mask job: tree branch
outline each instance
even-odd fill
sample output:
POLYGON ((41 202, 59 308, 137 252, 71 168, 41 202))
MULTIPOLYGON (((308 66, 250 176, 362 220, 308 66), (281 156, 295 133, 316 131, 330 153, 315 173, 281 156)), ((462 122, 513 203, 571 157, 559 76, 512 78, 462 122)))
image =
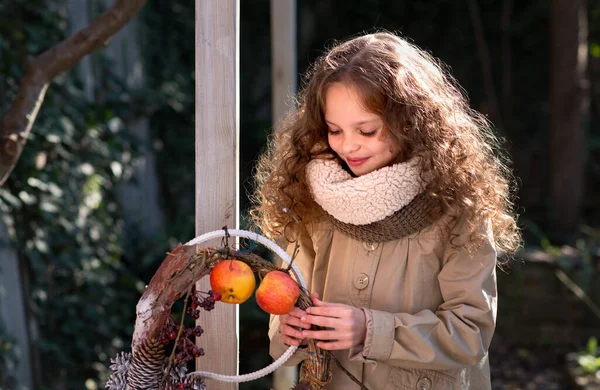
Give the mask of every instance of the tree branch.
POLYGON ((4 183, 14 168, 20 156, 44 98, 49 83, 59 74, 69 69, 82 58, 86 55, 104 46, 107 41, 138 13, 147 0, 116 0, 111 8, 97 17, 85 28, 55 46, 32 59, 27 60, 25 64, 25 72, 20 84, 18 93, 13 103, 0 122, 0 186, 4 183))

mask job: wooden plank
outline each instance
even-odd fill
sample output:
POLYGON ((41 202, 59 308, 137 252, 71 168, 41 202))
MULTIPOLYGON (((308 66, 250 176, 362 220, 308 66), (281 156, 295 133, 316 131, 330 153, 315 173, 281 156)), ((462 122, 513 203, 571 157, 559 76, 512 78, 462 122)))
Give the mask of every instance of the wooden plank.
POLYGON ((2 219, 2 212, 0 211, 0 318, 4 325, 6 333, 9 337, 13 338, 16 343, 12 348, 17 348, 20 356, 19 364, 11 374, 16 378, 18 385, 28 389, 33 388, 33 380, 30 347, 30 343, 24 293, 18 257, 17 252, 9 244, 9 233, 7 227, 2 219))
MULTIPOLYGON (((239 0, 196 0, 196 235, 220 229, 225 225, 230 228, 238 228, 238 197, 239 102, 238 92, 239 86, 239 0)), ((199 340, 199 345, 205 349, 206 355, 197 359, 197 369, 229 375, 238 374, 238 338, 237 327, 238 305, 217 304, 215 310, 203 313, 197 322, 207 331, 199 340)), ((238 384, 210 381, 209 389, 236 389, 238 384)), ((205 291, 211 288, 207 277, 198 282, 198 288, 205 291)))
POLYGON ((297 89, 297 78, 296 9, 296 0, 270 0, 270 7, 271 34, 272 76, 272 117, 274 125, 283 115, 288 110, 297 89))
MULTIPOLYGON (((272 121, 274 126, 281 119, 292 103, 292 98, 295 94, 297 89, 297 78, 296 7, 296 0, 270 0, 271 37, 272 97, 272 121)), ((273 386, 275 390, 286 390, 292 388, 297 381, 298 373, 297 366, 282 366, 273 373, 273 386)))
MULTIPOLYGON (((129 130, 137 139, 138 152, 133 170, 133 180, 117 184, 116 190, 123 212, 126 230, 137 231, 140 238, 148 240, 164 234, 165 216, 160 204, 159 191, 159 180, 156 168, 156 156, 150 129, 148 117, 139 115, 135 119, 128 121, 126 125, 129 130)), ((128 87, 137 90, 146 86, 146 76, 141 49, 143 38, 141 14, 137 14, 111 38, 103 52, 106 57, 111 60, 114 72, 126 82, 128 87)), ((84 80, 101 80, 102 75, 86 74, 84 80)), ((104 6, 109 7, 115 0, 104 0, 104 6)), ((88 69, 84 67, 82 73, 88 69)), ((90 67, 89 71, 95 70, 90 67)), ((89 20, 83 23, 88 24, 89 20)), ((76 14, 72 17, 77 18, 76 14)))

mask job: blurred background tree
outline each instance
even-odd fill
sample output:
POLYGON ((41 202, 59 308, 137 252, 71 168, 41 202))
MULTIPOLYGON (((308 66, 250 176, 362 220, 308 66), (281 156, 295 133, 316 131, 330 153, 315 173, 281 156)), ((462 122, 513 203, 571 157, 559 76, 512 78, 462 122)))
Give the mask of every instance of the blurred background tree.
MULTIPOLYGON (((0 188, 0 211, 6 226, 3 243, 20 264, 28 340, 23 346, 9 326, 0 326, 0 388, 17 389, 15 371, 29 360, 35 389, 102 389, 110 359, 119 350, 126 349, 131 336, 137 300, 165 254, 176 242, 185 242, 194 236, 194 71, 194 1, 149 1, 131 26, 106 47, 54 81, 45 100, 23 155, 6 184, 0 188)), ((381 29, 397 31, 442 60, 468 93, 472 106, 488 115, 506 141, 519 182, 517 201, 527 249, 538 248, 559 257, 566 270, 584 272, 589 281, 598 280, 599 259, 600 197, 597 190, 600 179, 600 82, 600 0, 538 0, 523 2, 511 0, 329 1, 298 0, 298 69, 300 73, 335 40, 381 29), (563 244, 579 252, 577 256, 564 256, 563 244)), ((111 3, 103 0, 5 0, 0 3, 0 116, 12 101, 23 70, 23 58, 50 48, 111 3)), ((271 129, 271 44, 268 0, 241 1, 240 67, 241 124, 240 157, 242 228, 249 228, 246 217, 253 165, 271 129)), ((240 372, 249 372, 268 365, 267 315, 250 301, 240 307, 240 372)), ((497 340, 509 340, 523 319, 501 301, 497 340)), ((499 279, 505 290, 524 291, 530 274, 518 270, 499 279)), ((240 388, 269 388, 270 377, 240 386, 240 388)), ((536 288, 546 295, 552 282, 542 278, 536 288)), ((582 343, 586 333, 569 338, 570 343, 582 343)), ((0 293, 0 309, 8 306, 0 293)), ((515 296, 527 302, 528 294, 515 296)), ((542 322, 529 325, 544 328, 542 322)))

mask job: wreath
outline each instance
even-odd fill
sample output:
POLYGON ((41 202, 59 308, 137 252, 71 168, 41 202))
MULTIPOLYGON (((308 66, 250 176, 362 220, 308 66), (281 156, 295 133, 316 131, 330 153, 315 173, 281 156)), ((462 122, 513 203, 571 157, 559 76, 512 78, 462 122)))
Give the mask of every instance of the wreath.
MULTIPOLYGON (((272 314, 284 314, 296 306, 305 309, 313 305, 303 277, 293 261, 299 249, 297 240, 291 257, 277 244, 257 233, 243 230, 229 230, 224 228, 199 236, 183 245, 179 243, 165 258, 147 286, 136 307, 136 319, 130 352, 120 352, 111 362, 111 373, 106 384, 108 390, 207 390, 206 379, 235 383, 251 381, 269 374, 282 365, 295 353, 298 347, 292 346, 278 359, 266 367, 253 373, 229 376, 205 371, 188 371, 188 362, 204 355, 204 350, 196 345, 193 339, 203 335, 204 331, 197 323, 200 310, 212 310, 219 299, 231 303, 241 303, 254 292, 254 272, 262 282, 257 291, 257 303, 262 309, 272 314), (196 291, 196 282, 210 274, 212 287, 215 268, 249 268, 251 276, 245 297, 229 295, 229 291, 196 291), (238 250, 228 244, 231 236, 244 238, 263 245, 279 257, 287 267, 279 267, 255 253, 252 245, 246 249, 238 250), (274 300, 261 302, 258 296, 259 291, 269 277, 276 274, 274 283, 285 284, 296 292, 274 300), (183 312, 178 324, 171 314, 173 303, 183 300, 183 312), (202 247, 206 242, 221 237, 221 248, 202 247), (282 308, 279 302, 288 299, 291 294, 294 298, 290 306, 282 308), (190 316, 194 323, 191 327, 186 326, 185 318, 190 316)), ((368 390, 362 383, 343 367, 331 353, 318 347, 315 340, 309 338, 307 348, 308 358, 302 361, 298 383, 292 388, 298 390, 320 390, 332 380, 331 365, 332 361, 362 389, 368 390)), ((299 218, 284 208, 298 224, 299 218)))
MULTIPOLYGON (((212 310, 217 302, 225 297, 214 291, 196 291, 196 282, 224 262, 232 262, 244 264, 257 274, 261 282, 272 272, 286 273, 297 284, 299 292, 295 305, 303 309, 312 305, 304 280, 288 254, 278 245, 259 234, 243 230, 229 230, 225 227, 221 230, 204 234, 183 245, 179 243, 164 259, 145 290, 136 307, 136 319, 130 352, 120 352, 111 362, 111 374, 106 384, 108 390, 132 390, 151 389, 164 390, 187 389, 199 390, 207 388, 206 379, 228 382, 244 382, 254 380, 269 374, 288 360, 298 348, 293 345, 278 359, 265 368, 250 374, 228 376, 204 371, 188 371, 188 362, 204 355, 203 349, 197 346, 193 339, 202 336, 205 331, 196 323, 200 310, 212 310), (287 267, 279 267, 248 249, 238 250, 228 244, 231 236, 245 238, 263 245, 278 255, 287 267), (177 322, 171 314, 172 306, 183 299, 183 313, 177 322), (221 237, 221 248, 201 247, 203 243, 221 237), (187 326, 185 322, 190 316, 195 325, 187 326)), ((319 390, 331 380, 330 362, 332 355, 321 349, 310 339, 307 347, 309 358, 302 362, 299 383, 293 388, 319 390)))

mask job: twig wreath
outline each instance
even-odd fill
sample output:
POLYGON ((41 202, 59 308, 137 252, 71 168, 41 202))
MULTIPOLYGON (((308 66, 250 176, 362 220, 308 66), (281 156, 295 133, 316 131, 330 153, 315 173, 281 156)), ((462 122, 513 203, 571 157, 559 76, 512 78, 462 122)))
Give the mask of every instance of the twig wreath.
MULTIPOLYGON (((105 386, 110 390, 173 390, 177 389, 198 390, 208 389, 206 379, 235 383, 251 381, 269 374, 286 362, 299 347, 292 346, 278 359, 266 367, 253 373, 231 376, 202 371, 187 371, 189 362, 204 355, 204 350, 193 341, 205 333, 201 325, 185 326, 186 316, 197 322, 200 310, 212 310, 221 296, 213 291, 196 291, 196 282, 210 273, 217 263, 224 260, 238 260, 248 265, 261 281, 271 270, 288 273, 299 286, 300 294, 295 306, 305 309, 313 305, 303 278, 293 261, 298 252, 298 241, 291 257, 274 242, 256 233, 243 230, 229 230, 225 228, 198 236, 184 245, 180 244, 168 253, 145 290, 136 307, 136 319, 130 352, 120 352, 111 362, 111 374, 105 386), (288 267, 280 267, 252 252, 252 246, 248 249, 235 249, 228 243, 231 237, 244 238, 263 245, 282 259, 288 267), (183 312, 178 322, 170 315, 173 304, 183 299, 183 312), (221 237, 221 248, 201 247, 205 242, 221 237)), ((331 379, 331 363, 332 359, 355 383, 366 389, 360 382, 341 366, 330 352, 317 347, 315 340, 310 339, 307 346, 308 358, 302 362, 298 383, 293 389, 321 390, 331 379)))

